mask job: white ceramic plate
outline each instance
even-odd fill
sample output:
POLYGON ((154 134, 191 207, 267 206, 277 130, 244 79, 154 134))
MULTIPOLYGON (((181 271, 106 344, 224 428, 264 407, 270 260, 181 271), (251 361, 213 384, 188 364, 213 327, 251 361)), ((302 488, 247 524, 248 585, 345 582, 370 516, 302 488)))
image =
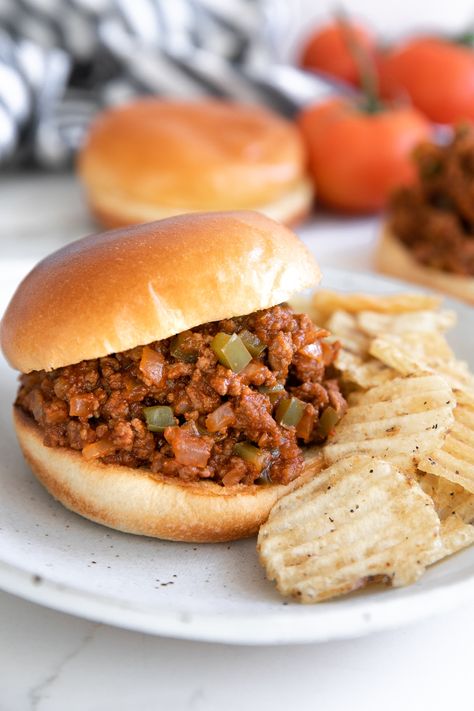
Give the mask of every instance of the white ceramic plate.
MULTIPOLYGON (((264 576, 256 556, 254 540, 214 545, 193 545, 165 542, 119 533, 89 522, 69 512, 50 498, 36 481, 21 457, 10 423, 10 407, 16 388, 15 375, 2 360, 0 371, 0 584, 3 589, 47 606, 99 621, 160 635, 230 643, 267 644, 310 642, 357 636, 376 630, 391 628, 454 606, 474 594, 474 549, 465 551, 434 567, 416 584, 402 589, 379 589, 312 606, 282 600, 264 576)), ((396 282, 369 275, 326 270, 324 285, 344 290, 387 292, 407 287, 396 282)), ((472 361, 474 342, 474 309, 450 301, 459 314, 459 323, 450 340, 460 356, 472 361)), ((5 303, 15 275, 11 265, 0 269, 0 304, 5 303)), ((25 271, 25 265, 16 265, 20 271, 25 271)))

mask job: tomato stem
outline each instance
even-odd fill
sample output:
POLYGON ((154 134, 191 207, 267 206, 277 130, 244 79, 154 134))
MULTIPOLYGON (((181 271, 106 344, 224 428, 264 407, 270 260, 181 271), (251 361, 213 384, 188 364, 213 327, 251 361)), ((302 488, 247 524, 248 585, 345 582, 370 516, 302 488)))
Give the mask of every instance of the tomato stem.
POLYGON ((344 9, 339 8, 335 14, 336 21, 339 26, 347 47, 356 65, 358 70, 363 98, 362 109, 366 112, 370 114, 379 112, 382 108, 379 98, 379 94, 378 79, 375 65, 371 57, 358 40, 350 23, 344 9))
POLYGON ((474 30, 469 30, 454 38, 454 42, 471 48, 474 47, 474 30))

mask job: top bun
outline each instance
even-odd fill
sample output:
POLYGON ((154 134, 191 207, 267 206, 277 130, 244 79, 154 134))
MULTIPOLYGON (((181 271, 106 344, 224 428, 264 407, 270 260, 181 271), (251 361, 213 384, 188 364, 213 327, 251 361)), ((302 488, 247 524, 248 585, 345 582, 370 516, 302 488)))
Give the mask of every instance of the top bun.
POLYGON ((92 203, 100 210, 120 210, 121 203, 130 211, 139 213, 158 206, 178 213, 191 210, 257 209, 280 198, 301 182, 305 171, 305 156, 302 140, 295 126, 269 111, 255 106, 247 106, 214 100, 190 102, 145 98, 102 113, 93 124, 85 144, 79 156, 78 169, 92 203))
POLYGON ((204 323, 246 314, 284 302, 293 294, 319 283, 320 272, 311 254, 299 239, 285 227, 257 213, 256 212, 196 213, 89 236, 60 249, 39 263, 20 284, 9 305, 0 326, 0 338, 3 351, 11 365, 21 371, 48 370, 121 351, 162 339, 204 323))

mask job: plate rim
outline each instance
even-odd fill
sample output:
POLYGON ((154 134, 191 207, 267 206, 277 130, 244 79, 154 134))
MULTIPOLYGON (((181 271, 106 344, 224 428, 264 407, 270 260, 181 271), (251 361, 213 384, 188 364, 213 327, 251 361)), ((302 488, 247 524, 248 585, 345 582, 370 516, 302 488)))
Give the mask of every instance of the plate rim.
POLYGON ((283 614, 278 609, 263 616, 257 612, 228 613, 219 615, 200 612, 196 614, 185 609, 173 609, 168 605, 128 604, 113 597, 79 589, 71 585, 57 582, 44 576, 38 581, 33 573, 0 560, 0 588, 6 592, 51 609, 95 622, 163 637, 204 642, 254 646, 301 644, 353 639, 377 632, 394 629, 427 619, 471 600, 474 587, 474 572, 468 577, 426 590, 416 589, 416 583, 410 587, 412 594, 398 598, 390 597, 392 589, 388 588, 375 598, 368 593, 356 611, 350 605, 338 607, 326 607, 324 602, 310 608, 313 614, 299 614, 302 607, 298 602, 288 603, 295 614, 283 614), (254 633, 258 622, 258 634, 254 633))

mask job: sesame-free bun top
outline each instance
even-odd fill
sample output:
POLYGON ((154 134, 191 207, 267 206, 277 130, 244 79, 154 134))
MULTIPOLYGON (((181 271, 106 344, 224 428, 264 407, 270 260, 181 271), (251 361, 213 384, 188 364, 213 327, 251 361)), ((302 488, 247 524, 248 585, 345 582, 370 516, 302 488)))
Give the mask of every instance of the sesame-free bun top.
POLYGON ((200 324, 246 314, 278 304, 294 294, 318 283, 321 274, 313 257, 300 240, 287 228, 257 213, 242 211, 232 212, 194 213, 90 236, 70 244, 41 261, 20 284, 7 309, 0 326, 0 335, 3 352, 11 365, 21 371, 48 370, 117 352, 166 338, 200 324))
POLYGON ((104 112, 94 121, 78 160, 78 170, 93 208, 98 213, 116 212, 116 220, 127 218, 127 214, 140 213, 157 209, 179 212, 199 210, 256 209, 279 200, 295 189, 300 189, 305 172, 305 152, 300 135, 292 123, 263 108, 215 100, 187 101, 173 101, 154 98, 145 98, 104 112))

